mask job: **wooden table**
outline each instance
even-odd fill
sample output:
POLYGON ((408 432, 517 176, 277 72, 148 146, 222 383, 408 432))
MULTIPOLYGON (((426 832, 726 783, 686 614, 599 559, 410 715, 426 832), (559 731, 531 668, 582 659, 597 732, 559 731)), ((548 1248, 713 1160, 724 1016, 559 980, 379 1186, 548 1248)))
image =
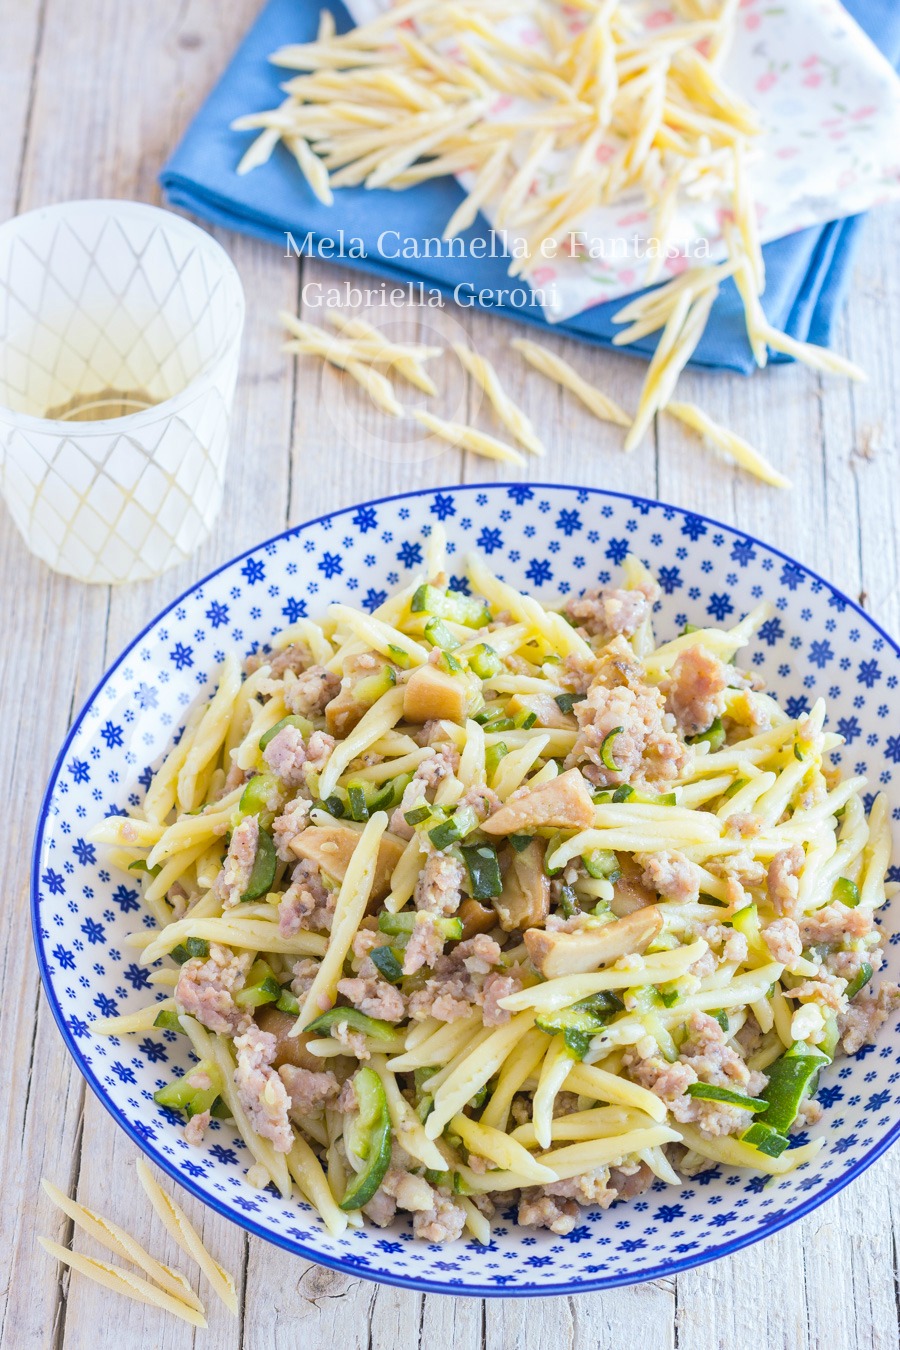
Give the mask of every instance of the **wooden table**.
MULTIPOLYGON (((64 1049, 40 991, 31 945, 27 893, 30 840, 45 779, 73 713, 118 651, 171 597, 225 559, 289 524, 359 500, 399 490, 501 476, 493 463, 411 442, 335 371, 282 355, 276 310, 298 307, 301 282, 341 284, 351 275, 326 264, 285 259, 273 247, 222 234, 246 285, 248 320, 236 407, 225 505, 212 537, 189 564, 151 583, 114 590, 86 587, 52 574, 29 554, 0 507, 0 727, 0 772, 9 804, 0 857, 7 912, 0 1019, 4 1091, 0 1247, 7 1270, 0 1299, 2 1350, 139 1350, 193 1345, 192 1329, 156 1311, 113 1296, 77 1276, 70 1283, 36 1245, 36 1234, 72 1237, 38 1189, 41 1174, 128 1228, 170 1262, 177 1256, 129 1179, 135 1150, 85 1086, 64 1049)), ((776 1347, 885 1350, 898 1345, 896 1240, 900 1235, 900 1151, 893 1151, 846 1191, 793 1227, 727 1260, 672 1278, 601 1294, 533 1301, 422 1297, 310 1266, 240 1231, 181 1195, 212 1250, 239 1279, 243 1312, 236 1322, 211 1300, 211 1331, 196 1341, 223 1350, 342 1349, 485 1350, 641 1350, 776 1347)), ((638 491, 731 521, 789 551, 857 597, 888 630, 900 631, 896 518, 900 503, 897 440, 900 345, 895 212, 883 211, 870 222, 838 346, 871 373, 865 387, 820 380, 806 370, 781 367, 752 378, 690 373, 680 389, 768 454, 796 483, 792 494, 780 493, 730 469, 665 419, 637 452, 626 458, 615 429, 599 424, 508 353, 511 326, 490 314, 448 309, 391 313, 392 331, 419 337, 468 335, 499 367, 548 442, 547 460, 528 462, 534 477, 638 491)), ((156 174, 253 17, 259 0, 184 0, 168 5, 152 0, 0 0, 0 218, 62 199, 106 196, 158 201, 156 174)), ((644 364, 554 340, 552 344, 626 406, 634 406, 644 364)), ((448 358, 442 412, 474 416, 476 410, 454 360, 448 358)))

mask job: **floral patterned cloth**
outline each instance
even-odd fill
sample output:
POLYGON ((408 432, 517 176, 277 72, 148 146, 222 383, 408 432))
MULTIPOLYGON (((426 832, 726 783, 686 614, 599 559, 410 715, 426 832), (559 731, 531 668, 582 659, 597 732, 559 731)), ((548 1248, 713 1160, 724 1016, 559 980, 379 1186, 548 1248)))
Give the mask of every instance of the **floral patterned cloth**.
MULTIPOLYGON (((169 201, 219 225, 267 238, 285 252, 286 231, 300 244, 357 271, 349 282, 360 283, 359 268, 407 288, 407 299, 446 303, 460 285, 463 304, 482 306, 542 327, 549 321, 530 295, 512 298, 503 255, 474 258, 393 256, 380 240, 439 238, 463 191, 453 179, 439 179, 402 193, 361 188, 340 190, 331 209, 314 199, 287 150, 278 150, 267 165, 241 178, 234 172, 249 135, 230 131, 230 121, 240 114, 277 105, 284 73, 269 64, 268 55, 280 45, 314 37, 321 0, 270 0, 160 177, 169 201)), ((740 15, 753 48, 767 53, 753 58, 758 79, 770 84, 765 103, 782 108, 784 159, 776 157, 775 171, 793 185, 802 163, 808 196, 797 200, 798 221, 846 217, 835 223, 807 228, 766 245, 767 284, 764 305, 769 320, 798 338, 828 345, 834 318, 846 288, 859 221, 847 215, 896 190, 896 171, 887 163, 878 168, 885 181, 874 182, 862 151, 870 142, 870 120, 861 114, 875 102, 882 111, 894 82, 890 64, 900 57, 900 8, 890 0, 849 0, 845 11, 833 0, 791 0, 790 6, 746 0, 740 15), (803 134, 792 110, 809 98, 831 105, 838 122, 821 136, 803 134), (876 74, 872 89, 858 80, 856 101, 848 102, 849 63, 833 60, 837 50, 861 52, 876 74), (837 175, 853 172, 854 182, 823 194, 824 168, 811 169, 811 145, 820 154, 826 141, 837 175), (804 44, 780 47, 767 36, 774 20, 803 28, 804 44), (815 33, 792 16, 817 10, 815 33), (836 23, 817 43, 825 9, 836 23), (870 34, 870 43, 854 25, 847 12, 870 34), (843 94, 837 95, 831 80, 841 77, 843 94), (834 32, 849 34, 844 47, 834 32), (780 63, 772 53, 792 53, 780 63)), ((746 339, 742 309, 733 285, 724 286, 692 364, 751 372, 755 367, 746 339)), ((593 301, 578 313, 556 321, 560 331, 606 347, 617 330, 610 320, 619 303, 593 301)), ((341 30, 352 22, 339 0, 329 0, 341 30)), ((651 335, 628 350, 651 354, 657 339, 651 335)), ((767 238, 777 232, 769 210, 762 224, 767 238)), ((640 275, 619 281, 626 290, 640 289, 640 275)), ((877 153, 888 157, 897 141, 887 137, 877 153)), ((485 222, 480 218, 467 236, 485 236, 485 222)))

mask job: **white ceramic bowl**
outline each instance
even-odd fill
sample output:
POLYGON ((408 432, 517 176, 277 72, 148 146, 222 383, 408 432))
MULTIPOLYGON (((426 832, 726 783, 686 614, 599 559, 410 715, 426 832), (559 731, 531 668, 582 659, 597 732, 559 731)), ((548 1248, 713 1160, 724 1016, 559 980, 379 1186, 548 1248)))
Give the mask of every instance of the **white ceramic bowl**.
MULTIPOLYGON (((657 1277, 725 1255, 780 1229, 833 1195, 879 1156, 900 1132, 900 1035, 888 1022, 877 1042, 826 1071, 817 1097, 825 1113, 813 1132, 828 1143, 815 1162, 767 1184, 758 1175, 712 1167, 675 1188, 658 1183, 636 1200, 602 1211, 584 1210, 581 1223, 565 1237, 516 1226, 514 1209, 497 1215, 489 1248, 465 1240, 444 1248, 413 1241, 410 1226, 352 1231, 336 1242, 306 1205, 252 1189, 246 1182, 247 1151, 228 1126, 215 1121, 203 1148, 189 1148, 177 1120, 154 1105, 151 1093, 188 1061, 184 1037, 158 1033, 112 1040, 91 1035, 92 1018, 145 1005, 150 996, 145 971, 130 958, 123 937, 143 921, 136 886, 107 868, 100 850, 84 841, 90 825, 101 815, 137 802, 192 699, 212 686, 217 664, 230 646, 248 652, 291 621, 335 601, 373 608, 422 561, 424 541, 437 520, 445 524, 452 562, 475 547, 505 578, 547 600, 612 577, 630 549, 654 567, 663 589, 656 625, 661 637, 673 636, 686 621, 734 623, 765 594, 776 611, 744 656, 795 716, 821 694, 829 701, 829 725, 847 738, 835 759, 889 793, 900 757, 899 649, 855 604, 797 562, 730 527, 651 501, 573 487, 516 484, 451 488, 385 499, 332 514, 280 535, 218 570, 176 601, 133 642, 106 675, 72 728, 53 770, 36 834, 33 881, 35 942, 45 988, 64 1038, 86 1079, 122 1127, 154 1161, 195 1195, 250 1231, 325 1265, 416 1289, 482 1296, 571 1293, 657 1277)), ((896 936, 888 947, 888 977, 898 979, 900 960, 896 936)))

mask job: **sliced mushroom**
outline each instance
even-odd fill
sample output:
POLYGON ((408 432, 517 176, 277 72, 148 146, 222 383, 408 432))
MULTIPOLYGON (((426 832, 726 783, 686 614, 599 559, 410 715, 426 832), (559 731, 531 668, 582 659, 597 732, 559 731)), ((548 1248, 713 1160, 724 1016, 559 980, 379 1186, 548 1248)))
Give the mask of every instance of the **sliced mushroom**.
POLYGON ((497 925, 497 915, 492 908, 488 908, 472 898, 466 898, 460 905, 456 915, 463 923, 462 940, 470 938, 479 933, 487 933, 497 925))
POLYGON ((512 860, 505 876, 502 894, 492 901, 501 926, 506 932, 542 924, 549 911, 550 888, 549 880, 543 871, 544 841, 535 838, 522 852, 513 854, 512 860))
POLYGON ((513 716, 519 712, 534 712, 537 718, 537 724, 543 727, 554 729, 571 730, 576 726, 573 717, 562 712, 554 697, 547 694, 515 694, 508 700, 507 707, 508 715, 513 716))
POLYGON ((363 680, 372 677, 385 663, 379 652, 371 651, 349 656, 344 661, 340 692, 325 706, 326 725, 329 733, 341 739, 346 738, 368 710, 367 703, 355 695, 356 686, 363 680))
MULTIPOLYGON (((348 826, 309 826, 293 838, 289 846, 297 859, 307 859, 317 864, 320 870, 339 882, 343 880, 361 834, 348 826)), ((390 893, 392 875, 404 848, 404 843, 392 835, 384 833, 380 842, 371 896, 372 900, 380 900, 390 893)))
POLYGON ((323 1067, 323 1061, 306 1049, 307 1042, 314 1037, 305 1033, 293 1037, 290 1033, 297 1020, 295 1015, 281 1011, 273 1004, 258 1008, 255 1020, 260 1029, 273 1035, 276 1040, 276 1051, 273 1064, 276 1069, 285 1063, 319 1073, 323 1067))
POLYGON ((624 956, 642 952, 663 927, 663 918, 657 906, 649 906, 600 928, 568 933, 531 929, 525 932, 524 939, 531 961, 545 978, 592 972, 601 966, 624 956))
POLYGON ((541 784, 507 804, 482 823, 482 831, 493 835, 510 834, 544 826, 559 829, 585 829, 592 825, 594 817, 594 804, 583 777, 577 769, 571 769, 556 778, 541 784))
POLYGON ((642 870, 634 861, 633 857, 626 853, 618 853, 620 875, 614 883, 614 893, 610 908, 617 917, 622 917, 648 905, 656 904, 659 898, 656 892, 645 886, 642 880, 642 870))
POLYGON ((416 668, 409 677, 404 690, 403 717, 409 723, 423 723, 433 719, 437 720, 446 719, 461 723, 466 719, 472 688, 465 676, 448 673, 428 663, 416 668))

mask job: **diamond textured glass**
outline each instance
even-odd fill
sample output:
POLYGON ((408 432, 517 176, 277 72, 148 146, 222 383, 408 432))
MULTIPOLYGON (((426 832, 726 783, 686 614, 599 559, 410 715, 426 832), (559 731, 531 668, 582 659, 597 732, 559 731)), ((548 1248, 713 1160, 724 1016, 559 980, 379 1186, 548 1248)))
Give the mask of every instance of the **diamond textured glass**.
POLYGON ((244 298, 238 275, 224 250, 205 232, 177 216, 146 204, 85 200, 31 211, 0 226, 0 490, 29 549, 54 569, 88 582, 117 583, 155 576, 188 557, 208 534, 221 504, 230 419, 244 315, 244 298))

